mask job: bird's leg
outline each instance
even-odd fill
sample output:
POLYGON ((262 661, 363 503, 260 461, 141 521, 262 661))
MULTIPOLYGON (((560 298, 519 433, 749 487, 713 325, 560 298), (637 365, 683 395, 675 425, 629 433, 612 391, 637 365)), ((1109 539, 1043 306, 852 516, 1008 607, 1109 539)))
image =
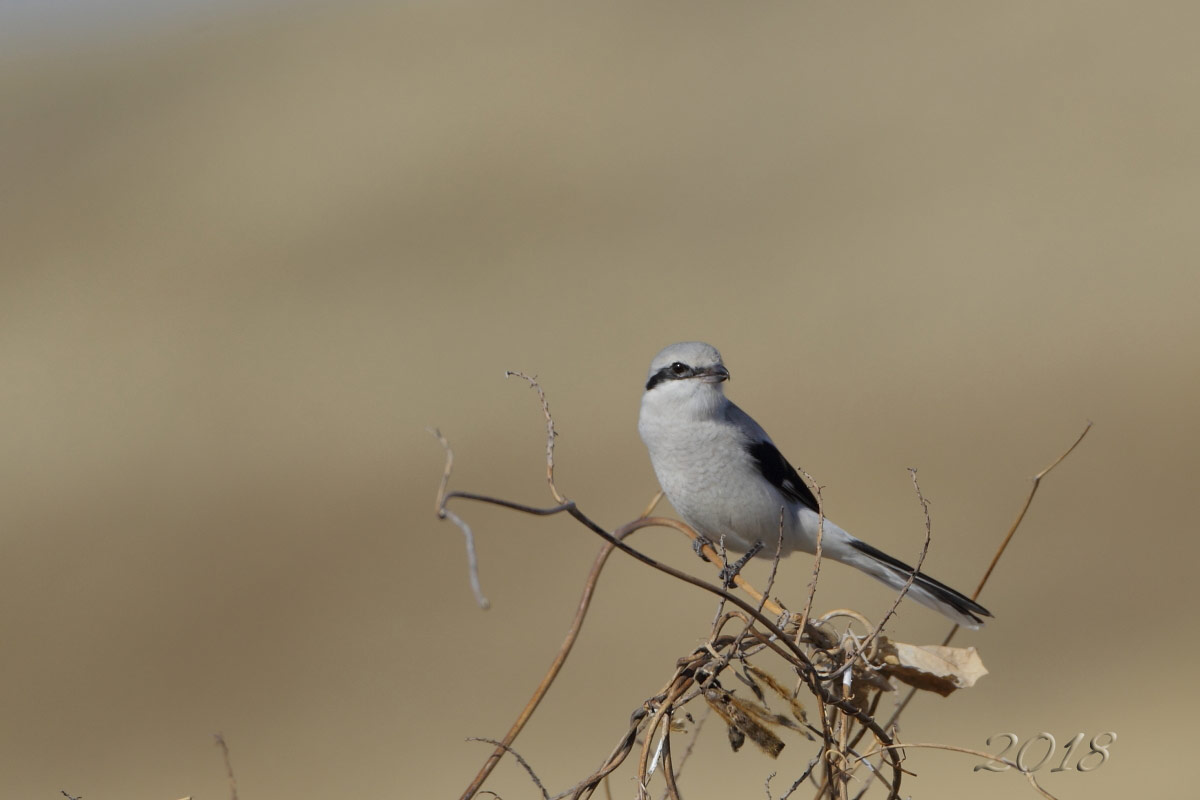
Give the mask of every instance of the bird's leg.
POLYGON ((703 550, 706 545, 716 549, 716 543, 702 535, 698 534, 693 541, 693 549, 697 556, 704 561, 709 561, 708 557, 704 554, 703 550))
POLYGON ((730 588, 733 584, 734 579, 747 562, 763 549, 764 545, 762 541, 758 540, 748 551, 732 564, 728 564, 721 570, 720 577, 722 583, 725 588, 730 588))

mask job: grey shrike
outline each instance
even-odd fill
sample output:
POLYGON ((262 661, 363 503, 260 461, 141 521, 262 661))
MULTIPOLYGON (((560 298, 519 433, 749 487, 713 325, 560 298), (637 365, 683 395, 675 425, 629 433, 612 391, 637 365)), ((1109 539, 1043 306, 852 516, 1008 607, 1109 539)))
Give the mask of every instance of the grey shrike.
MULTIPOLYGON (((682 518, 703 537, 744 553, 762 542, 773 555, 783 509, 782 554, 797 550, 815 553, 820 514, 815 496, 758 423, 725 396, 722 383, 730 377, 717 349, 702 342, 684 342, 668 346, 653 358, 641 404, 638 428, 663 491, 682 518)), ((822 537, 822 556, 856 568, 898 590, 914 571, 912 567, 853 536, 825 518, 822 537)), ((917 573, 907 596, 964 626, 977 629, 991 613, 968 597, 922 573, 917 573)))

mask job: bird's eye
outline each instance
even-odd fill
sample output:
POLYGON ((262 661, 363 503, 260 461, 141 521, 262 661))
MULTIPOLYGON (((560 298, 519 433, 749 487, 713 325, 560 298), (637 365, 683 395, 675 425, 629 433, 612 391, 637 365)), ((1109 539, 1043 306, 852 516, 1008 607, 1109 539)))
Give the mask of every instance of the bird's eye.
POLYGON ((670 367, 673 374, 677 376, 682 376, 688 373, 689 369, 683 362, 674 362, 670 367))

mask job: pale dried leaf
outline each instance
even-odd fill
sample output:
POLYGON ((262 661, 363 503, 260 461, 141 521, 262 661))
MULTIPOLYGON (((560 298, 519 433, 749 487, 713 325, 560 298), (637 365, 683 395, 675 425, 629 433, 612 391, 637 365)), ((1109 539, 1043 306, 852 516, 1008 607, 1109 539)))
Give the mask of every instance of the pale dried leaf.
POLYGON ((988 672, 974 647, 962 648, 931 645, 921 646, 883 640, 880 645, 878 656, 882 672, 918 689, 932 691, 945 696, 960 688, 970 688, 977 680, 988 672))

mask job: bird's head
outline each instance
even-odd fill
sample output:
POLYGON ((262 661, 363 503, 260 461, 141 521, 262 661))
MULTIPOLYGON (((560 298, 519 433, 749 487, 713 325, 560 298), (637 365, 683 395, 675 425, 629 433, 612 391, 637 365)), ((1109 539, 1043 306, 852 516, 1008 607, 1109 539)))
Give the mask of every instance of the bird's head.
POLYGON ((646 385, 644 401, 676 405, 689 405, 708 406, 718 403, 723 397, 723 383, 731 377, 717 349, 703 342, 683 342, 670 345, 658 353, 651 362, 646 385))

